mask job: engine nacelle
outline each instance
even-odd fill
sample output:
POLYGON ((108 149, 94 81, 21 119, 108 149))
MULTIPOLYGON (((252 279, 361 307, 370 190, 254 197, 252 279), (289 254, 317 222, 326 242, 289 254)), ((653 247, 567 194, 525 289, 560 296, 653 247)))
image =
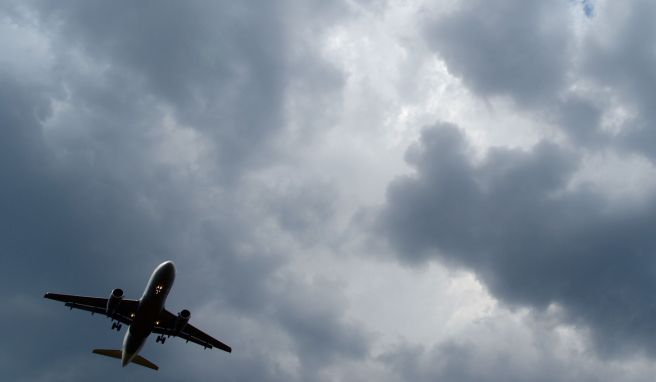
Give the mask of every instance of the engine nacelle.
POLYGON ((189 320, 191 315, 189 310, 185 309, 184 309, 178 313, 175 323, 174 329, 174 333, 178 334, 182 331, 187 324, 189 320))
POLYGON ((107 301, 106 312, 107 316, 112 316, 116 311, 122 300, 123 296, 123 290, 118 288, 113 290, 112 291, 107 301))

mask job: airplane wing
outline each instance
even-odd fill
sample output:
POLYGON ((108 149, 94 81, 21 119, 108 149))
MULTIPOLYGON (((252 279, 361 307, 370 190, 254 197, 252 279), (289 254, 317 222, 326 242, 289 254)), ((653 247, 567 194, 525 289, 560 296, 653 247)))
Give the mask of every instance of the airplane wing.
MULTIPOLYGON (((90 297, 84 296, 70 295, 51 293, 46 293, 43 297, 62 302, 71 309, 75 308, 95 313, 106 315, 107 298, 90 297)), ((132 318, 137 309, 139 304, 139 300, 122 299, 115 312, 111 318, 124 324, 130 325, 132 322, 132 318)))
POLYGON ((154 327, 153 332, 155 333, 172 336, 177 336, 186 340, 193 342, 206 348, 217 348, 230 353, 232 349, 227 345, 198 329, 190 324, 186 324, 180 332, 176 333, 174 330, 177 316, 165 309, 160 313, 159 324, 154 327))

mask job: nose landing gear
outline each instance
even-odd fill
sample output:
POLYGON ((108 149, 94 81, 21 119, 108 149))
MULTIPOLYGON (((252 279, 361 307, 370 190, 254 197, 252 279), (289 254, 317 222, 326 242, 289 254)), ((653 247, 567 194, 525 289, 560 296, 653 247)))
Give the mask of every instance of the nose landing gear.
POLYGON ((113 330, 120 331, 122 327, 122 324, 118 322, 113 322, 112 325, 111 329, 113 330))
POLYGON ((166 339, 166 337, 162 335, 158 335, 156 339, 156 343, 160 343, 164 344, 166 339))

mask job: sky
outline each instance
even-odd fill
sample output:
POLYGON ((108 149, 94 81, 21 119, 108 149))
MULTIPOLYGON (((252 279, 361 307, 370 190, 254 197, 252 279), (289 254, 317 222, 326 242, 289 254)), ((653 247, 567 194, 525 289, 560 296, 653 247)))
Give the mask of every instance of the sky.
POLYGON ((645 0, 497 0, 184 1, 5 1, 0 2, 0 291, 3 304, 0 379, 16 381, 206 381, 487 381, 651 381, 656 370, 656 201, 656 3, 645 0), (232 355, 170 338, 163 346, 150 337, 140 354, 160 366, 159 372, 91 354, 92 348, 119 348, 124 334, 110 330, 110 321, 42 298, 45 291, 106 297, 117 287, 129 298, 139 298, 151 271, 164 260, 174 260, 178 273, 166 307, 174 312, 189 308, 193 324, 233 347, 232 355))

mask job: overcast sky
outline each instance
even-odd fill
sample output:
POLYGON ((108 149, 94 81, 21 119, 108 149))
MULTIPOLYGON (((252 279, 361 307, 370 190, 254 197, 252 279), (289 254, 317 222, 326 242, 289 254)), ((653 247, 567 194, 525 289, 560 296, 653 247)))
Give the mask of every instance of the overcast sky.
POLYGON ((240 381, 504 381, 653 381, 656 365, 656 5, 650 0, 488 0, 202 1, 5 1, 0 2, 0 293, 3 304, 0 379, 16 381, 213 380, 240 381), (42 298, 45 291, 107 297, 113 288, 122 288, 128 298, 139 298, 151 271, 164 260, 174 260, 178 273, 166 307, 173 312, 189 308, 192 323, 234 347, 232 355, 171 339, 161 346, 151 335, 141 353, 162 368, 157 372, 91 354, 92 348, 119 348, 124 334, 110 330, 110 321, 42 298))

